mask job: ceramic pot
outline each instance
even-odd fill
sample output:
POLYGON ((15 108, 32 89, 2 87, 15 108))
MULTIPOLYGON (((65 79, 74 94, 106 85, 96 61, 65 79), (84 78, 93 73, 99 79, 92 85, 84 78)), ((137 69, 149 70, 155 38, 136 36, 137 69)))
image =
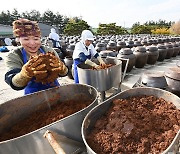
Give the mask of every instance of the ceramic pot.
POLYGON ((72 73, 72 69, 73 59, 70 55, 69 57, 65 57, 64 62, 65 64, 68 68, 68 72, 67 76, 71 79, 73 79, 72 73))
POLYGON ((144 72, 140 78, 138 83, 140 87, 151 87, 163 89, 166 89, 167 85, 167 83, 165 77, 165 73, 161 71, 147 71, 145 72, 144 72))
POLYGON ((174 53, 173 53, 172 57, 176 57, 179 53, 179 45, 175 42, 173 43, 172 43, 174 51, 174 53))
POLYGON ((164 61, 165 58, 167 54, 167 51, 166 46, 159 44, 158 43, 157 48, 158 48, 159 56, 157 60, 158 61, 164 61))
POLYGON ((173 45, 169 43, 165 43, 166 49, 167 47, 167 52, 166 59, 170 59, 173 55, 174 51, 173 49, 173 45))
POLYGON ((100 43, 97 43, 95 48, 97 52, 99 52, 105 50, 106 50, 106 48, 104 43, 98 42, 100 43))
POLYGON ((146 48, 144 47, 138 46, 140 47, 137 47, 135 48, 133 53, 135 54, 136 58, 135 67, 138 68, 142 68, 146 65, 148 57, 148 53, 146 52, 146 48))
POLYGON ((148 57, 147 64, 154 65, 156 62, 159 56, 158 48, 155 46, 149 46, 147 47, 146 48, 146 52, 148 53, 148 57))
POLYGON ((168 90, 173 93, 180 97, 180 67, 176 67, 178 66, 170 68, 165 72, 165 75, 168 86, 168 90))
POLYGON ((60 59, 64 59, 65 56, 64 55, 62 51, 58 48, 53 48, 57 53, 60 59))
POLYGON ((126 48, 126 43, 123 41, 118 41, 117 44, 117 51, 121 50, 122 48, 126 48))
POLYGON ((102 50, 104 51, 100 51, 99 55, 100 53, 101 57, 105 57, 109 56, 112 57, 116 57, 117 53, 113 51, 109 50, 102 50))
POLYGON ((109 43, 107 45, 107 50, 116 51, 116 43, 113 41, 109 41, 109 43))
MULTIPOLYGON (((134 52, 129 48, 123 48, 118 52, 120 53, 116 56, 119 58, 122 58, 129 59, 128 68, 127 66, 127 71, 125 72, 130 72, 133 68, 135 64, 136 60, 136 56, 132 53, 134 52)), ((126 61, 122 61, 122 71, 124 71, 126 65, 126 61)))
POLYGON ((66 49, 65 54, 64 52, 65 56, 66 57, 70 57, 74 54, 73 53, 75 46, 75 44, 69 44, 66 49))

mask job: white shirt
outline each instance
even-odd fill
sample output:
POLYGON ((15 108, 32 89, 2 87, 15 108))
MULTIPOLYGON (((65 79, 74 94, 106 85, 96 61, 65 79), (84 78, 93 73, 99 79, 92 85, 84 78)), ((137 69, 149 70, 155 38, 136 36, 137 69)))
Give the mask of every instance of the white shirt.
POLYGON ((97 52, 92 44, 91 43, 88 47, 88 51, 85 46, 82 42, 81 40, 80 42, 76 43, 75 48, 73 54, 73 59, 75 59, 79 58, 80 53, 82 53, 83 52, 87 57, 89 55, 94 56, 97 52))
POLYGON ((59 44, 60 39, 59 35, 56 33, 55 29, 52 28, 51 31, 50 35, 49 33, 49 38, 54 40, 58 42, 56 42, 56 47, 60 47, 60 42, 59 44))

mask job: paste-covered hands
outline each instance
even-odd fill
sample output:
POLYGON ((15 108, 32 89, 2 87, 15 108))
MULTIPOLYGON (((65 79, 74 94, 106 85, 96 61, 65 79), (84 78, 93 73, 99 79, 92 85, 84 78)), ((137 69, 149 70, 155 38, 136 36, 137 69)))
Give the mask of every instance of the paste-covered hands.
POLYGON ((30 77, 37 76, 41 76, 41 78, 45 78, 43 77, 47 76, 46 64, 41 62, 43 62, 43 61, 40 57, 42 56, 36 56, 34 57, 30 57, 30 61, 29 59, 28 64, 26 70, 26 72, 27 70, 29 74, 30 72, 32 76, 30 77))
POLYGON ((106 65, 102 58, 99 56, 97 58, 100 64, 100 67, 101 65, 104 69, 106 66, 106 65))
POLYGON ((52 54, 50 54, 49 64, 50 63, 49 65, 51 66, 51 71, 54 72, 58 72, 60 76, 61 75, 62 76, 67 74, 68 70, 68 69, 62 61, 54 55, 52 54))
POLYGON ((21 71, 15 75, 12 79, 12 84, 18 87, 22 87, 26 86, 28 82, 32 79, 32 77, 36 76, 41 78, 43 77, 44 79, 47 75, 47 71, 45 69, 43 72, 42 68, 43 70, 46 66, 45 64, 41 64, 42 60, 37 57, 31 57, 27 63, 23 65, 21 71))

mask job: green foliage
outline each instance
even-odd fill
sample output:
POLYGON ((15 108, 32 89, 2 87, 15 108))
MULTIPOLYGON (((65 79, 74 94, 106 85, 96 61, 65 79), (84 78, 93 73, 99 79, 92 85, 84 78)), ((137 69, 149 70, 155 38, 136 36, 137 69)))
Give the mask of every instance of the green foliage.
POLYGON ((97 34, 100 35, 112 35, 117 34, 115 35, 122 34, 127 34, 128 33, 126 29, 125 29, 120 26, 116 26, 116 23, 111 23, 109 24, 99 24, 99 27, 97 29, 97 34))
POLYGON ((151 34, 151 28, 150 27, 145 25, 141 25, 138 23, 137 23, 133 25, 131 31, 132 34, 151 34))
POLYGON ((168 28, 156 28, 158 29, 151 30, 152 34, 162 34, 163 35, 170 34, 170 32, 168 28))
POLYGON ((64 29, 64 34, 67 35, 73 36, 74 35, 79 35, 81 34, 83 30, 91 28, 90 27, 87 23, 87 22, 81 19, 76 20, 78 19, 77 18, 75 19, 69 19, 69 21, 66 25, 64 29))
MULTIPOLYGON (((14 9, 12 12, 8 11, 5 12, 5 11, 0 12, 0 24, 8 25, 12 25, 12 22, 20 18, 25 18, 31 20, 36 21, 53 26, 56 26, 59 30, 60 33, 62 33, 66 24, 68 23, 69 19, 68 17, 60 15, 59 12, 55 13, 49 10, 46 11, 42 14, 39 13, 41 12, 34 10, 29 11, 31 12, 26 11, 21 13, 21 14, 17 11, 19 10, 14 9)), ((79 19, 78 17, 74 17, 74 19, 78 21, 79 19)))
POLYGON ((171 22, 167 22, 164 20, 161 20, 157 21, 149 21, 145 23, 142 25, 141 26, 139 22, 138 22, 134 24, 133 25, 131 29, 131 33, 134 34, 145 34, 158 33, 162 33, 167 34, 170 32, 166 29, 169 29, 173 22, 169 21, 171 22))

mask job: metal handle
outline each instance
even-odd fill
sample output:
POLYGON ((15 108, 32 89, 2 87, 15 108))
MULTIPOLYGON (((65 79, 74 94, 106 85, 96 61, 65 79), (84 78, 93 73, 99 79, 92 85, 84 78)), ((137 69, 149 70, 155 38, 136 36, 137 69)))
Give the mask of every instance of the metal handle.
POLYGON ((47 130, 44 135, 44 136, 48 141, 54 150, 56 154, 77 154, 81 153, 86 152, 86 148, 84 144, 85 143, 79 142, 77 141, 69 138, 64 135, 61 135, 55 132, 56 131, 51 131, 47 130))
POLYGON ((125 67, 121 81, 121 83, 122 83, 126 74, 127 68, 128 68, 129 60, 130 59, 123 58, 119 58, 119 57, 116 59, 120 60, 124 61, 122 60, 126 61, 126 63, 125 67))
POLYGON ((53 133, 49 131, 49 130, 47 130, 44 135, 45 139, 46 137, 48 141, 54 150, 56 154, 67 154, 65 152, 56 140, 53 134, 51 134, 53 133))

